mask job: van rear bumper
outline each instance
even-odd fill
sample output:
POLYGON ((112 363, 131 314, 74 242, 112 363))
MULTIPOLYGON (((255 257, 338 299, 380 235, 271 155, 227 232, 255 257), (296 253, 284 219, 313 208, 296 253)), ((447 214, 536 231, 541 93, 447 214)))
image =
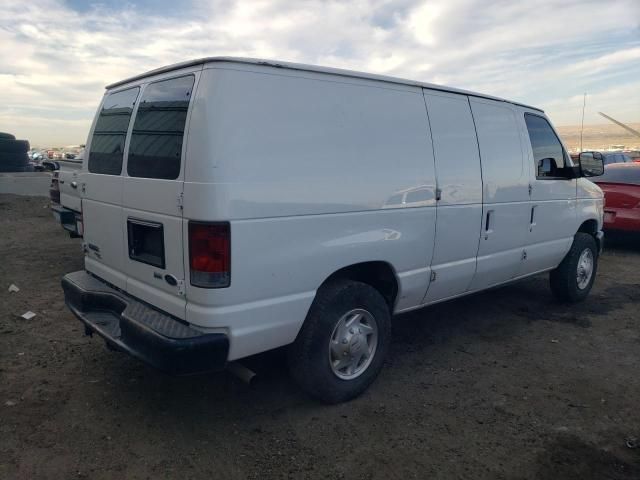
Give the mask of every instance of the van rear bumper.
POLYGON ((95 333, 104 338, 108 345, 118 350, 124 351, 152 366, 171 374, 184 375, 223 369, 228 358, 229 342, 227 335, 220 333, 210 333, 204 334, 169 315, 153 309, 125 293, 119 291, 85 271, 77 271, 64 276, 61 281, 64 292, 66 305, 85 326, 85 332, 90 335, 95 333))
POLYGON ((64 207, 59 204, 54 204, 50 207, 54 217, 61 225, 66 230, 67 230, 72 238, 82 237, 82 232, 80 231, 78 223, 81 222, 81 216, 79 213, 64 207))

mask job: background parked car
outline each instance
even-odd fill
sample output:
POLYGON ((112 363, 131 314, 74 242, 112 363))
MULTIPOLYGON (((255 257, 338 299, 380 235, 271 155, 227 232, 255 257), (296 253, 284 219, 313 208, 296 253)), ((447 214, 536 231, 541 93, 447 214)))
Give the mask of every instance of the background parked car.
POLYGON ((604 160, 604 164, 607 165, 617 163, 629 163, 633 160, 627 155, 623 153, 619 152, 601 152, 603 156, 604 160))
MULTIPOLYGON (((607 165, 617 163, 626 163, 633 162, 633 159, 628 155, 624 153, 620 152, 608 152, 604 151, 602 152, 598 152, 602 154, 604 160, 604 164, 607 165)), ((579 154, 571 154, 571 158, 576 162, 578 160, 579 154)))
POLYGON ((73 160, 67 160, 59 162, 52 160, 46 160, 42 162, 47 165, 48 169, 50 165, 53 172, 49 191, 51 203, 51 209, 54 217, 69 234, 73 238, 78 237, 82 237, 83 233, 81 200, 78 188, 78 178, 82 165, 84 153, 84 149, 82 149, 73 160))
POLYGON ((616 163, 605 166, 605 174, 592 180, 603 190, 605 196, 604 229, 630 232, 640 232, 640 163, 631 162, 627 163, 616 163))

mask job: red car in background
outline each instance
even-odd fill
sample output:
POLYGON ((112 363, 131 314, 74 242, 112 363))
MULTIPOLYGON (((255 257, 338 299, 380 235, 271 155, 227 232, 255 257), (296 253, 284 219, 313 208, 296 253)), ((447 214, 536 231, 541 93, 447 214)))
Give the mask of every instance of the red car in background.
POLYGON ((593 178, 594 182, 603 190, 605 197, 604 220, 604 228, 608 230, 614 230, 630 232, 640 232, 640 163, 631 162, 629 163, 617 163, 606 165, 602 176, 593 178))

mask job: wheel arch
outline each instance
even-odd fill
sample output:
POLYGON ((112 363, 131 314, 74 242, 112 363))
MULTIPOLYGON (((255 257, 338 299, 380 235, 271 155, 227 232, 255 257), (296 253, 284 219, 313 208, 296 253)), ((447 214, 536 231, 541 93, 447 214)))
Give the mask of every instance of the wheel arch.
POLYGON ((592 235, 595 237, 598 231, 598 223, 596 219, 587 219, 582 223, 578 229, 578 232, 587 233, 592 235))
POLYGON ((602 253, 604 246, 604 234, 601 230, 600 232, 598 226, 598 221, 592 218, 584 221, 580 226, 577 233, 585 233, 591 235, 594 239, 596 243, 598 251, 598 256, 602 253))
POLYGON ((366 261, 343 267, 329 275, 321 284, 320 289, 325 285, 339 279, 358 281, 369 285, 377 290, 384 298, 388 306, 391 313, 393 312, 399 292, 399 281, 395 270, 391 264, 385 261, 366 261))

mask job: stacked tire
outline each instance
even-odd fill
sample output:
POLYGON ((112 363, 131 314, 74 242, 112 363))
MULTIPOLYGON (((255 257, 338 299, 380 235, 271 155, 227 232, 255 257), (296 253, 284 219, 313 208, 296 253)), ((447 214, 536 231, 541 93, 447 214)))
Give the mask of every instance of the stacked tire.
POLYGON ((10 134, 0 132, 0 172, 21 172, 32 171, 27 154, 30 147, 28 140, 16 140, 14 136, 10 134))

